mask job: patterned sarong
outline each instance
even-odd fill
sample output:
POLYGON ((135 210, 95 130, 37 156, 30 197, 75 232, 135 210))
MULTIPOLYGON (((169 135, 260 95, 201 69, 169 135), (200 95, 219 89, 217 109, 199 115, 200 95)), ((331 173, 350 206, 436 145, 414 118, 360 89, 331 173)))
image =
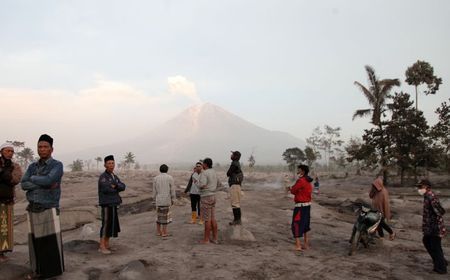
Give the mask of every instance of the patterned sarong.
POLYGON ((168 206, 158 206, 157 209, 157 221, 155 221, 159 224, 165 225, 170 223, 172 220, 170 216, 170 207, 168 206))
POLYGON ((100 238, 105 237, 118 237, 118 233, 121 231, 120 228, 119 220, 118 215, 117 206, 102 206, 101 212, 102 222, 102 226, 100 230, 100 238))
POLYGON ((211 196, 201 197, 201 216, 204 222, 205 221, 215 220, 215 203, 216 205, 215 195, 209 195, 211 196))
POLYGON ((310 232, 310 214, 311 206, 305 206, 301 207, 296 207, 294 208, 292 221, 291 227, 294 238, 304 237, 303 236, 303 234, 308 232, 309 230, 310 232))
POLYGON ((14 243, 13 238, 13 204, 4 204, 0 203, 0 253, 11 252, 13 248, 14 243))
POLYGON ((28 240, 30 259, 30 264, 34 273, 41 278, 49 278, 60 275, 64 272, 64 262, 59 212, 56 208, 51 208, 38 213, 32 212, 27 212, 29 229, 28 240))

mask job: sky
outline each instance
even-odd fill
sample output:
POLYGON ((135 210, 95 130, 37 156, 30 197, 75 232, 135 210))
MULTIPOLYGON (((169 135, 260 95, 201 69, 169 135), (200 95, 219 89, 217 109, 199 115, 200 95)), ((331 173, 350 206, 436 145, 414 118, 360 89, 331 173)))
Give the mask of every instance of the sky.
POLYGON ((418 60, 425 60, 433 66, 436 74, 444 80, 437 95, 419 95, 419 108, 424 111, 430 125, 436 122, 435 109, 450 97, 450 32, 450 2, 445 0, 416 1, 412 0, 383 1, 355 0, 305 1, 282 0, 137 0, 119 1, 107 0, 49 1, 0 0, 0 119, 0 141, 18 140, 33 148, 40 134, 47 133, 55 137, 55 153, 65 153, 134 138, 169 120, 190 106, 210 102, 265 129, 287 132, 303 140, 310 136, 315 127, 325 125, 341 127, 343 139, 361 136, 364 129, 370 127, 369 117, 352 121, 354 110, 368 108, 367 102, 353 81, 368 85, 364 65, 372 65, 379 78, 399 78, 403 84, 395 90, 413 93, 414 88, 405 83, 404 71, 418 60))

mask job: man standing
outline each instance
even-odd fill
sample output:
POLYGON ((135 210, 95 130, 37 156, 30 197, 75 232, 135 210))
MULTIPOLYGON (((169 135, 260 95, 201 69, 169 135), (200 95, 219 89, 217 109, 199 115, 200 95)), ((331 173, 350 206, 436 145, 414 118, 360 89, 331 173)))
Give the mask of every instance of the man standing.
POLYGON ((6 143, 0 146, 0 264, 8 259, 7 258, 4 253, 13 251, 13 210, 15 193, 14 186, 20 182, 22 174, 20 166, 16 163, 11 162, 14 154, 14 147, 10 143, 6 143))
POLYGON ((22 189, 26 192, 26 197, 29 203, 27 207, 27 212, 29 227, 28 243, 30 258, 30 264, 34 274, 33 277, 42 278, 49 278, 60 275, 64 272, 64 263, 62 243, 62 237, 60 227, 60 215, 59 206, 61 191, 61 179, 63 175, 63 163, 52 158, 53 146, 53 138, 46 134, 44 134, 39 137, 37 148, 40 159, 29 166, 21 182, 22 189))
POLYGON ((443 221, 443 216, 445 211, 441 205, 438 198, 431 190, 431 184, 429 180, 423 179, 417 185, 419 194, 424 196, 423 207, 423 221, 422 225, 423 235, 423 243, 426 249, 432 258, 434 267, 432 270, 440 274, 446 274, 448 264, 444 256, 441 244, 441 239, 445 236, 446 230, 443 221))
POLYGON ((201 173, 200 180, 201 211, 201 215, 204 222, 204 237, 200 243, 204 244, 208 244, 210 241, 216 244, 218 244, 218 229, 217 222, 215 218, 215 206, 216 202, 215 197, 215 192, 217 188, 218 182, 217 176, 215 172, 212 168, 213 164, 212 160, 209 158, 205 158, 203 162, 203 167, 204 171, 201 173), (211 230, 214 238, 210 240, 210 234, 211 230))
POLYGON ((239 151, 232 151, 231 158, 232 162, 227 172, 228 179, 228 183, 230 187, 230 191, 231 205, 233 213, 234 220, 228 224, 232 225, 241 225, 241 210, 240 206, 241 196, 241 186, 243 179, 243 172, 242 172, 239 160, 240 160, 241 154, 239 151))
POLYGON ((169 222, 169 214, 170 206, 172 206, 176 198, 174 180, 172 176, 167 174, 169 167, 164 164, 160 166, 160 174, 155 177, 153 181, 153 197, 157 210, 157 235, 160 236, 165 237, 169 236, 167 229, 167 226, 169 222))
POLYGON ((101 207, 101 212, 102 224, 100 232, 100 239, 99 252, 103 254, 111 254, 111 248, 108 240, 112 237, 118 237, 118 233, 120 232, 120 227, 117 209, 122 202, 119 192, 124 191, 127 186, 123 183, 122 183, 118 176, 114 174, 115 162, 113 155, 109 155, 104 158, 104 162, 105 172, 100 175, 98 183, 98 188, 99 204, 101 207))

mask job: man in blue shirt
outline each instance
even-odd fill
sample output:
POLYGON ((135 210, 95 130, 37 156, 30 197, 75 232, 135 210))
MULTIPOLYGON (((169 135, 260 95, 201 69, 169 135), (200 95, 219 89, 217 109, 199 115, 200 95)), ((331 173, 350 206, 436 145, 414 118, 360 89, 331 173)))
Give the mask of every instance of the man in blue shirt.
POLYGON ((52 158, 53 146, 53 138, 46 134, 44 134, 39 137, 37 148, 40 159, 29 166, 21 181, 22 188, 26 193, 26 197, 29 203, 27 210, 27 214, 30 227, 30 231, 28 235, 28 241, 30 257, 30 264, 34 274, 32 277, 45 278, 49 278, 60 275, 64 272, 64 263, 62 247, 62 239, 60 226, 59 205, 61 191, 60 187, 63 174, 63 163, 52 158))

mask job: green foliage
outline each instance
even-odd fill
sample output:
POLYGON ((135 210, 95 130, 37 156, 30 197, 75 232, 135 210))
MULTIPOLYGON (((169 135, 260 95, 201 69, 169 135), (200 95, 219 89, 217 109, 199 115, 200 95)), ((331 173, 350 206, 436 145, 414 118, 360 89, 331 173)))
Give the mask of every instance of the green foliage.
POLYGON ((407 68, 406 73, 405 71, 406 81, 409 85, 413 85, 415 87, 416 97, 416 110, 418 110, 418 86, 422 84, 426 84, 428 89, 423 92, 427 95, 430 94, 435 94, 439 89, 439 87, 442 83, 442 79, 434 75, 434 70, 432 66, 427 62, 419 60, 411 66, 407 68))
POLYGON ((388 100, 390 92, 394 87, 400 85, 400 81, 397 79, 387 79, 379 80, 375 73, 375 70, 370 66, 366 65, 365 67, 368 77, 369 87, 365 87, 360 83, 356 81, 354 83, 361 91, 364 95, 369 103, 370 108, 366 109, 359 109, 354 113, 353 118, 354 119, 357 117, 362 117, 371 115, 371 121, 373 125, 379 126, 381 122, 381 118, 387 108, 386 101, 388 100))
POLYGON ((418 111, 413 108, 413 102, 409 100, 410 96, 406 93, 396 93, 393 99, 392 110, 392 117, 390 121, 386 123, 386 134, 388 135, 390 144, 387 150, 389 156, 400 170, 401 180, 402 185, 405 171, 410 170, 416 175, 417 167, 421 166, 428 167, 431 163, 429 146, 430 142, 428 136, 428 124, 421 111, 418 111))
POLYGON ((296 170, 296 166, 305 161, 306 159, 305 153, 299 148, 297 147, 293 147, 295 148, 289 148, 282 154, 283 158, 287 163, 290 171, 294 171, 296 170))
POLYGON ((318 158, 319 153, 314 151, 314 149, 309 146, 306 146, 304 150, 304 151, 306 158, 307 163, 310 168, 313 164, 318 158))
MULTIPOLYGON (((440 107, 436 109, 435 113, 438 114, 438 122, 432 127, 431 131, 431 135, 435 149, 438 151, 436 156, 439 163, 446 169, 449 174, 450 172, 450 105, 445 102, 442 102, 440 107)), ((450 97, 448 102, 450 103, 450 97)))
POLYGON ((127 152, 124 157, 124 159, 123 164, 126 169, 128 169, 132 166, 131 165, 135 163, 135 155, 131 152, 127 152))
POLYGON ((83 171, 84 164, 82 160, 78 159, 74 161, 73 162, 73 163, 68 166, 70 167, 72 172, 76 172, 83 171))

